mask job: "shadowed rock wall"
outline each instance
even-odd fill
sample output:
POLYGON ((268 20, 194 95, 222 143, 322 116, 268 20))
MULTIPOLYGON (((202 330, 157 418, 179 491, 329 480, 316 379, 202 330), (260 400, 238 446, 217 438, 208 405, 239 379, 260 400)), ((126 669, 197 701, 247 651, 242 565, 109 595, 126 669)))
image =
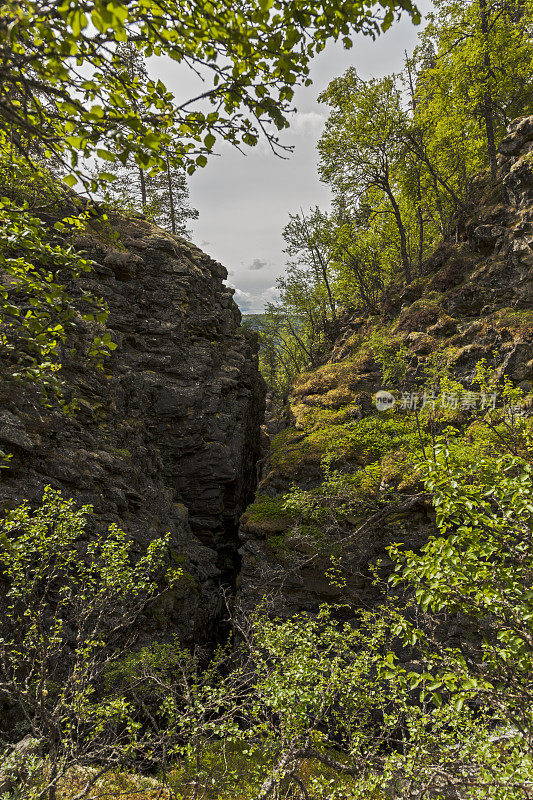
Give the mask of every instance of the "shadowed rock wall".
MULTIPOLYGON (((117 219, 111 225, 117 241, 103 229, 85 235, 76 242, 96 263, 94 271, 83 279, 83 288, 106 300, 111 314, 105 326, 119 347, 98 367, 87 358, 72 357, 66 348, 61 375, 66 384, 66 395, 79 401, 72 416, 41 405, 37 392, 3 380, 0 389, 0 448, 14 455, 9 469, 0 472, 0 508, 13 507, 24 498, 37 505, 47 483, 93 508, 92 527, 117 523, 143 547, 152 539, 170 530, 174 557, 186 570, 182 586, 166 595, 154 613, 153 625, 175 629, 184 641, 206 637, 219 616, 219 582, 232 582, 239 568, 235 537, 238 518, 253 495, 265 390, 257 368, 257 342, 240 331, 240 314, 229 289, 222 284, 226 270, 194 246, 144 221, 117 219)), ((74 336, 89 340, 90 325, 79 321, 74 336)))

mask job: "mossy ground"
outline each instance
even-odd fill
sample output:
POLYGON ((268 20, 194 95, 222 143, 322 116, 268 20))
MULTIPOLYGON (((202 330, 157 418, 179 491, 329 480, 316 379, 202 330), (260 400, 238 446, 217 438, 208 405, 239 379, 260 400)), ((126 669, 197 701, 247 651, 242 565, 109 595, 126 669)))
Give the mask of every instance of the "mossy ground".
MULTIPOLYGON (((460 321, 451 319, 439 305, 442 295, 434 291, 416 300, 392 322, 375 321, 366 325, 364 331, 348 338, 349 348, 343 361, 326 363, 313 371, 304 373, 296 380, 289 406, 294 424, 273 438, 269 467, 296 487, 304 487, 310 497, 331 493, 331 486, 324 484, 323 458, 343 475, 343 482, 360 506, 355 516, 364 516, 365 507, 387 502, 395 494, 408 494, 422 489, 418 465, 433 454, 437 437, 446 433, 458 459, 466 464, 482 458, 496 458, 510 446, 509 420, 502 418, 495 423, 480 410, 473 410, 460 401, 465 388, 453 380, 454 364, 480 349, 476 342, 488 332, 501 331, 503 341, 531 332, 533 312, 502 309, 474 322, 468 321, 462 325, 471 330, 474 341, 465 345, 461 332, 451 337, 444 332, 428 338, 431 349, 417 353, 417 370, 414 387, 420 392, 457 392, 460 402, 447 407, 429 402, 416 410, 402 408, 399 402, 392 411, 379 412, 372 403, 372 394, 384 383, 386 374, 401 376, 411 361, 420 337, 408 339, 411 323, 416 319, 422 329, 437 323, 456 326, 460 321)), ((286 510, 288 492, 277 497, 259 497, 246 513, 244 522, 261 526, 266 533, 268 544, 280 554, 302 537, 320 547, 320 530, 307 538, 302 532, 306 525, 317 524, 303 513, 286 510)), ((515 425, 513 447, 526 449, 526 430, 532 423, 524 420, 521 429, 515 425)), ((487 363, 497 366, 499 358, 491 351, 487 363)), ((402 397, 402 384, 393 387, 396 398, 402 397)))
MULTIPOLYGON (((159 781, 124 771, 111 771, 100 777, 91 790, 84 796, 89 800, 176 800, 174 794, 159 781)), ((76 771, 72 770, 60 784, 57 794, 57 800, 73 800, 83 789, 94 770, 84 770, 76 771)))
POLYGON ((287 511, 284 507, 284 496, 278 496, 273 498, 265 495, 258 495, 253 503, 247 510, 243 518, 244 522, 250 524, 262 524, 273 530, 284 530, 288 528, 295 519, 294 513, 287 511))
POLYGON ((507 328, 514 333, 529 334, 533 331, 533 310, 526 309, 516 310, 509 308, 503 308, 492 315, 489 319, 498 329, 507 328))
MULTIPOLYGON (((262 782, 273 765, 260 749, 242 745, 225 743, 202 748, 198 763, 194 760, 189 764, 171 767, 165 777, 148 778, 126 771, 110 771, 101 777, 87 796, 87 800, 160 800, 192 800, 197 797, 206 800, 255 800, 262 782), (201 776, 195 788, 195 778, 199 769, 201 776)), ((301 761, 295 776, 314 800, 329 800, 333 780, 337 795, 349 800, 353 797, 354 781, 350 776, 342 777, 335 771, 312 759, 301 761)), ((58 791, 58 800, 72 800, 82 788, 91 771, 71 772, 58 791)), ((280 797, 296 797, 297 785, 286 780, 280 797)), ((385 800, 386 795, 379 792, 368 795, 368 800, 385 800)), ((339 760, 339 754, 335 752, 335 758, 339 760)))
POLYGON ((364 379, 365 373, 375 367, 371 354, 361 346, 358 339, 358 345, 354 345, 354 353, 344 360, 336 363, 329 362, 319 367, 312 372, 304 372, 296 379, 292 394, 293 398, 302 397, 307 397, 311 395, 325 395, 333 390, 337 390, 337 395, 330 395, 330 402, 333 407, 337 407, 337 400, 358 388, 364 379))

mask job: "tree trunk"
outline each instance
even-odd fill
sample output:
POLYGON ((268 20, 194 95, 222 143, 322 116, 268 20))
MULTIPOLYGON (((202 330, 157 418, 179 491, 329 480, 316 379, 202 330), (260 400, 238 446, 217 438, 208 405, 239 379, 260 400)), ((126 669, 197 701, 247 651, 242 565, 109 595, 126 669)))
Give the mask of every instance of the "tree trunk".
POLYGON ((146 184, 144 170, 141 168, 139 168, 139 173, 141 193, 142 210, 145 214, 147 205, 146 184))
POLYGON ((328 266, 321 253, 319 245, 314 244, 311 238, 306 217, 301 209, 302 220, 308 249, 310 251, 318 281, 322 278, 327 292, 329 304, 333 321, 336 322, 336 305, 329 281, 327 269, 328 266))
POLYGON ((316 247, 315 250, 318 260, 323 280, 327 291, 328 299, 333 321, 336 322, 336 306, 333 294, 331 288, 327 272, 327 265, 324 260, 320 252, 318 247, 316 247))
POLYGON ((442 204, 439 191, 439 185, 434 175, 431 175, 432 183, 435 195, 435 204, 439 218, 441 234, 444 238, 447 228, 446 216, 442 204))
POLYGON ((416 212, 418 221, 419 231, 418 258, 418 263, 419 273, 421 270, 424 251, 424 243, 425 235, 424 216, 422 210, 422 202, 421 179, 420 171, 417 169, 417 201, 416 212))
POLYGON ((407 140, 416 156, 425 163, 434 181, 435 181, 444 187, 457 206, 463 210, 466 210, 466 206, 459 198, 447 182, 433 165, 426 152, 423 144, 417 140, 413 134, 407 134, 407 140))
POLYGON ((486 0, 479 0, 481 29, 484 42, 483 47, 483 59, 486 83, 484 90, 483 108, 482 112, 485 124, 487 141, 487 148, 490 170, 492 179, 495 179, 497 175, 497 157, 494 128, 494 108, 493 97, 490 82, 492 72, 488 38, 488 14, 486 0))
POLYGON ((310 363, 312 363, 313 359, 312 353, 309 349, 305 347, 301 338, 297 333, 289 318, 287 318, 286 322, 289 328, 291 333, 295 340, 298 344, 303 354, 308 358, 310 363))
POLYGON ((176 227, 175 210, 173 192, 172 182, 169 162, 167 157, 167 178, 168 182, 169 204, 169 208, 171 224, 171 229, 173 234, 176 234, 176 227))
POLYGON ((56 800, 57 786, 57 780, 58 776, 57 771, 57 765, 54 760, 55 752, 55 748, 52 748, 51 753, 51 761, 50 772, 48 777, 49 783, 47 795, 48 800, 56 800))
POLYGON ((401 260, 404 272, 405 280, 408 285, 411 281, 411 266, 407 246, 407 240, 405 228, 401 215, 400 208, 392 191, 388 177, 387 175, 383 180, 382 187, 390 201, 392 206, 400 237, 400 248, 401 260))
POLYGON ((414 114, 417 110, 417 103, 411 67, 412 63, 407 54, 407 50, 405 50, 405 65, 407 70, 411 99, 411 105, 414 114))

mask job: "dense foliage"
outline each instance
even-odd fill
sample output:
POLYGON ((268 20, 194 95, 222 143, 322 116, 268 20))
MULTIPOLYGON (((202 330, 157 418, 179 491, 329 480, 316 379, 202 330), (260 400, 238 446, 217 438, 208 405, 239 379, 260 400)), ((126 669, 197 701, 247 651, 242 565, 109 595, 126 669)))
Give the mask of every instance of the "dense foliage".
MULTIPOLYGON (((7 2, 2 5, 1 111, 2 127, 9 129, 16 149, 25 154, 35 141, 59 158, 69 158, 74 174, 80 174, 79 155, 97 154, 105 160, 109 144, 124 162, 131 153, 140 167, 166 166, 161 150, 172 145, 175 149, 175 163, 202 166, 218 135, 235 143, 254 144, 269 120, 279 129, 287 125, 286 117, 295 84, 307 78, 309 60, 331 38, 344 37, 346 45, 351 44, 350 35, 359 30, 373 34, 392 23, 397 8, 415 12, 409 0, 382 0, 380 22, 367 2, 343 3, 318 8, 291 0, 235 5, 199 2, 177 5, 171 2, 89 3, 84 8, 54 1, 29 3, 7 2), (126 70, 117 43, 129 41, 144 56, 166 56, 192 68, 203 68, 208 84, 200 94, 214 106, 208 114, 199 107, 199 97, 175 98, 159 80, 141 80, 137 70, 126 70)), ((266 132, 273 145, 276 136, 266 132)))
POLYGON ((272 323, 264 335, 263 371, 273 389, 283 395, 302 366, 313 367, 338 335, 337 319, 343 310, 377 314, 386 289, 416 279, 439 239, 453 237, 458 217, 465 214, 476 200, 473 178, 486 168, 494 179, 496 171, 496 148, 511 118, 532 113, 533 8, 529 0, 436 0, 414 53, 406 57, 403 73, 364 81, 353 68, 331 82, 319 99, 329 107, 329 116, 318 145, 319 174, 333 191, 333 211, 328 213, 315 209, 292 216, 284 232, 290 262, 286 274, 278 280, 280 303, 269 308, 272 323), (283 336, 268 331, 285 330, 283 336))
POLYGON ((531 587, 533 495, 530 466, 513 456, 487 460, 467 472, 444 440, 436 446, 435 458, 422 463, 426 489, 433 493, 438 530, 419 554, 391 547, 395 567, 391 582, 403 589, 372 611, 350 610, 350 621, 343 621, 347 608, 325 605, 316 614, 275 621, 259 609, 255 618, 234 617, 236 642, 218 650, 211 663, 173 643, 154 644, 121 657, 116 638, 151 600, 157 588, 152 576, 161 566, 166 542, 154 542, 133 569, 129 564, 127 543, 118 529, 90 542, 91 562, 80 562, 77 545, 88 509, 77 510, 49 490, 43 508, 30 515, 27 506, 10 513, 4 522, 1 559, 10 584, 0 655, 2 693, 22 713, 20 728, 53 745, 25 763, 24 797, 69 796, 68 787, 75 785, 82 795, 138 785, 130 773, 141 755, 158 779, 151 784, 167 798, 266 798, 270 797, 357 798, 408 798, 421 791, 436 797, 453 790, 464 798, 522 798, 532 784, 531 683, 533 597, 531 587), (458 645, 441 645, 442 627, 460 619, 464 634, 458 645), (128 769, 131 778, 120 780, 120 767, 128 769))
POLYGON ((83 543, 90 507, 75 508, 74 504, 49 487, 45 491, 42 507, 32 513, 27 503, 8 513, 2 523, 0 535, 0 561, 4 591, 0 643, 0 694, 11 710, 17 734, 30 734, 38 743, 46 743, 46 768, 43 774, 43 758, 34 759, 27 777, 30 786, 35 785, 36 776, 43 777, 49 799, 55 798, 57 785, 74 766, 94 764, 119 765, 135 756, 137 734, 127 702, 116 698, 99 699, 98 686, 104 673, 119 657, 131 638, 129 629, 157 596, 159 580, 163 579, 165 588, 180 579, 180 571, 165 569, 170 537, 154 540, 132 566, 132 541, 114 525, 106 532, 94 533, 88 542, 83 543))

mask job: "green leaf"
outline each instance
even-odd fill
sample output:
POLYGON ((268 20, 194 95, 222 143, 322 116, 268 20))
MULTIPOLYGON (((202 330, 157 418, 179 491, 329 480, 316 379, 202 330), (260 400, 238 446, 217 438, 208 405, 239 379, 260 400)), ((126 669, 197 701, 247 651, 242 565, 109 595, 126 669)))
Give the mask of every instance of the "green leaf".
POLYGON ((98 148, 96 152, 97 152, 98 157, 104 160, 109 161, 114 161, 116 160, 114 155, 110 151, 100 148, 98 148))

